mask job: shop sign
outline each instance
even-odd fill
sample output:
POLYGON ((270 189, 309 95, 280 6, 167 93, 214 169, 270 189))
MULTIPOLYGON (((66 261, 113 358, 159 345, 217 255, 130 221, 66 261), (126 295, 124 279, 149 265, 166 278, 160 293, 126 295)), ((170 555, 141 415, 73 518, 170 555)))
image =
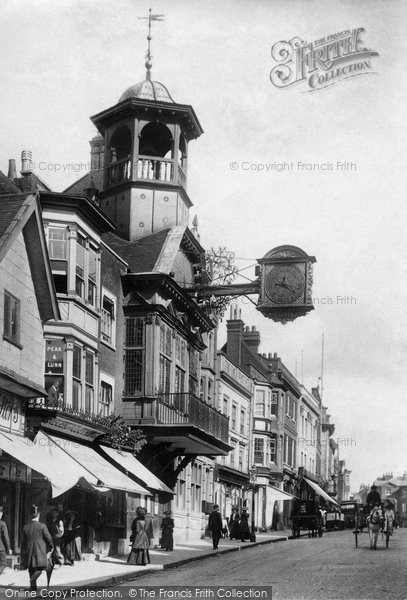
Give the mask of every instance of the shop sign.
POLYGON ((86 441, 93 441, 98 437, 106 433, 106 430, 98 429, 83 424, 70 421, 58 416, 43 424, 43 428, 56 433, 61 433, 62 435, 66 435, 86 441))
POLYGON ((45 374, 63 373, 63 360, 65 345, 61 340, 46 340, 45 359, 45 374))
POLYGON ((22 404, 20 400, 11 395, 0 390, 0 431, 4 430, 9 432, 22 433, 24 426, 24 417, 22 411, 22 404))

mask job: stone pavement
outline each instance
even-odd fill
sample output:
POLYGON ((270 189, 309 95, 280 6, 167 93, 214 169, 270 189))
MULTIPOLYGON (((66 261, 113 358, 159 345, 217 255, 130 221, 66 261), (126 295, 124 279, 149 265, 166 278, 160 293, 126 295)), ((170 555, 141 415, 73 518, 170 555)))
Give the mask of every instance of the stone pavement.
MULTIPOLYGON (((243 550, 252 547, 282 541, 286 541, 291 534, 288 529, 280 532, 264 533, 256 534, 256 542, 243 542, 221 538, 218 551, 213 550, 211 538, 206 538, 194 543, 177 544, 172 552, 168 552, 155 548, 150 549, 150 555, 151 563, 145 567, 126 564, 126 557, 106 557, 99 561, 77 561, 74 566, 62 566, 54 570, 51 581, 50 588, 71 588, 108 586, 112 584, 142 576, 145 574, 174 567, 210 556, 243 550)), ((28 589, 28 571, 14 570, 7 568, 0 577, 0 598, 4 597, 5 590, 19 588, 28 589)), ((46 576, 44 572, 38 580, 38 587, 46 587, 46 576)))

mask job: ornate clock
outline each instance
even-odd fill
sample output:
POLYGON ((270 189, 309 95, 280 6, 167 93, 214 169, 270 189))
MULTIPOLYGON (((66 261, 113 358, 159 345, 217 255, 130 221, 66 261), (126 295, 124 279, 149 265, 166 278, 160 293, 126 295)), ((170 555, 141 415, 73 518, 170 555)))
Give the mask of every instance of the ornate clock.
POLYGON ((305 314, 314 308, 312 302, 312 265, 316 260, 314 256, 309 256, 299 248, 287 245, 277 247, 266 254, 263 258, 258 260, 260 267, 260 290, 257 308, 265 316, 279 322, 285 323, 305 314))

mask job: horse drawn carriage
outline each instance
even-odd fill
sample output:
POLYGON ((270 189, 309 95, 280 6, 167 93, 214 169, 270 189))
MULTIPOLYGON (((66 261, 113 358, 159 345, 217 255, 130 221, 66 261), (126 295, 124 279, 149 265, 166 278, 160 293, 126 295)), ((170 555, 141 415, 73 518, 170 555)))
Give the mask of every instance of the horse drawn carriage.
POLYGON ((382 535, 382 539, 385 538, 385 542, 386 548, 388 548, 390 539, 393 532, 394 516, 394 504, 386 501, 384 507, 383 507, 377 503, 373 505, 367 506, 355 513, 355 526, 353 532, 355 536, 355 544, 358 548, 358 537, 362 531, 362 527, 363 519, 365 519, 369 536, 370 548, 373 549, 377 549, 377 544, 380 532, 382 535))
POLYGON ((308 537, 321 537, 323 533, 323 517, 318 504, 313 500, 294 500, 290 518, 293 538, 300 537, 301 530, 305 530, 308 531, 308 537))

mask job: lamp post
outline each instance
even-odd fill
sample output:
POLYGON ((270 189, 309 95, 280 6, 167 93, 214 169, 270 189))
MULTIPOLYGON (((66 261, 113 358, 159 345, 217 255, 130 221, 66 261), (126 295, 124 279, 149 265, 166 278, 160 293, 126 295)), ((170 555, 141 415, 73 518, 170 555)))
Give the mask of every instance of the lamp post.
POLYGON ((255 527, 255 497, 256 483, 258 475, 258 469, 256 465, 253 465, 251 469, 249 469, 250 482, 250 486, 252 490, 252 498, 251 521, 251 535, 250 542, 256 542, 255 527))

